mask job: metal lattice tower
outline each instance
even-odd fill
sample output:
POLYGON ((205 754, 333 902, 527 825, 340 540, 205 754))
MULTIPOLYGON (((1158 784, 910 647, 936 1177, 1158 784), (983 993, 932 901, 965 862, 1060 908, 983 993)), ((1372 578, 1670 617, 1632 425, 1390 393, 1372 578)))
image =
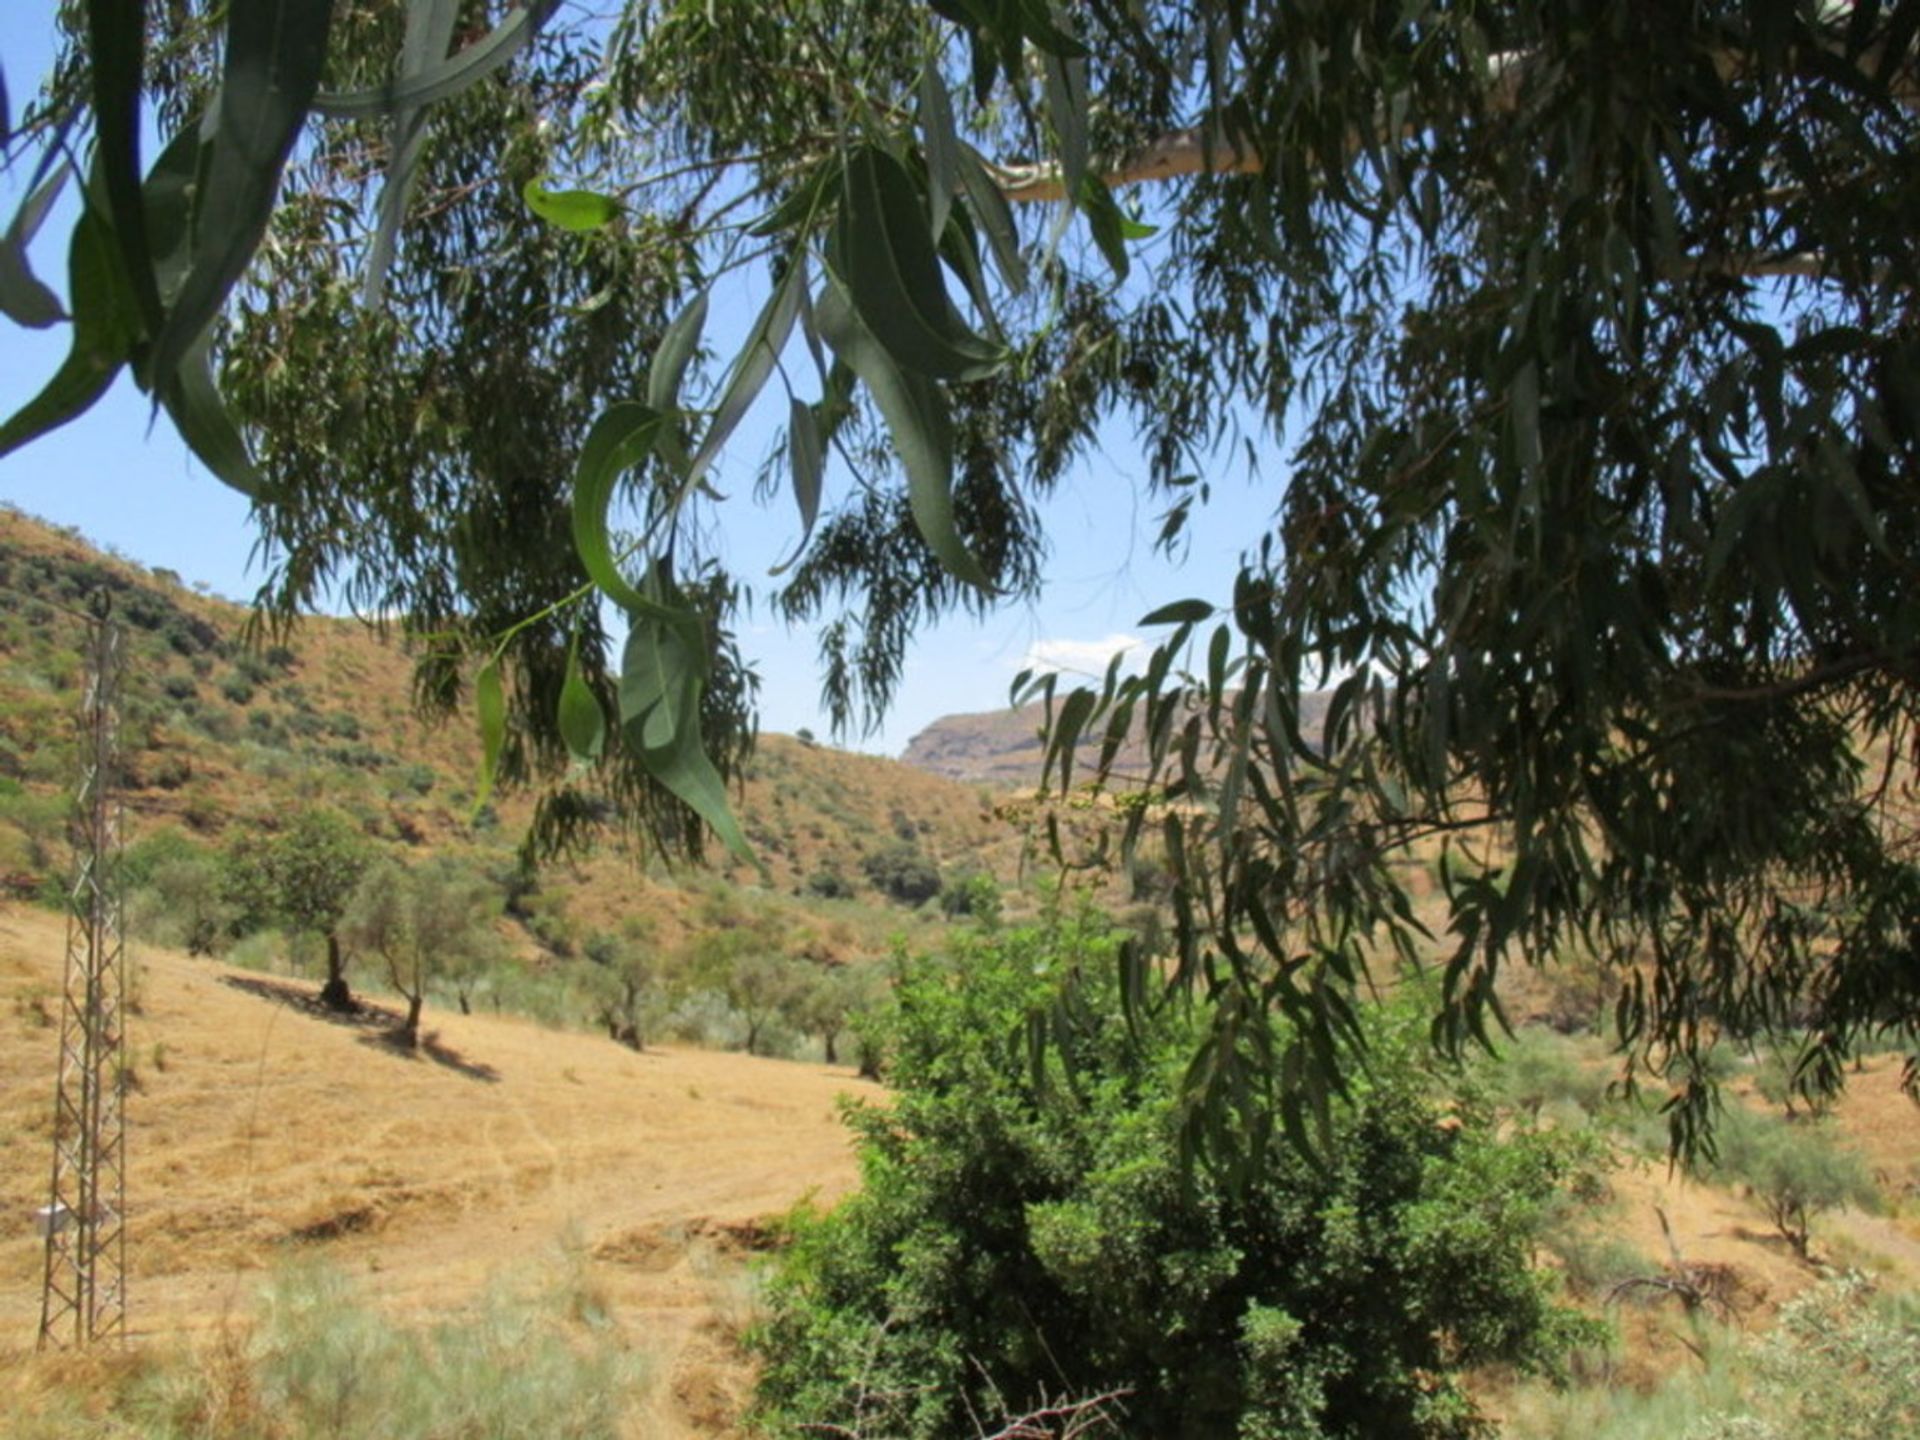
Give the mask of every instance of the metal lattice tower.
POLYGON ((69 899, 50 1199, 42 1218, 47 1240, 39 1346, 79 1346, 125 1334, 125 1126, 124 1122, 126 978, 119 877, 121 818, 117 779, 121 634, 102 595, 88 623, 88 671, 78 739, 80 777, 74 813, 74 874, 69 899))

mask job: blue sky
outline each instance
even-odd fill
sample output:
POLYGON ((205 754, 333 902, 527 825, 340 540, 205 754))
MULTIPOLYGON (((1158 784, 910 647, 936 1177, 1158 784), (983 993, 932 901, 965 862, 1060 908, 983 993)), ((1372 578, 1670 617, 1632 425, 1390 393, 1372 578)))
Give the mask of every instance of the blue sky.
MULTIPOLYGON (((986 621, 954 620, 922 633, 911 654, 897 701, 877 735, 847 737, 850 747, 896 755, 914 733, 940 715, 1002 707, 1013 675, 1038 660, 1096 672, 1112 650, 1141 637, 1137 619, 1160 603, 1190 595, 1223 600, 1237 554, 1263 527, 1278 497, 1274 489, 1251 490, 1235 479, 1216 484, 1214 505, 1190 522, 1189 559, 1179 568, 1151 551, 1157 506, 1144 495, 1145 464, 1121 441, 1069 479, 1042 512, 1052 548, 1044 593, 1036 603, 1005 606, 986 621)), ((126 379, 80 420, 0 461, 0 499, 149 565, 164 566, 231 599, 249 599, 260 581, 246 502, 194 463, 165 420, 151 423, 147 402, 126 379)), ((764 572, 791 548, 797 527, 785 497, 762 510, 750 501, 754 463, 763 455, 781 398, 770 394, 733 441, 718 468, 717 485, 735 498, 721 514, 722 555, 758 591, 770 588, 764 572)), ((762 676, 762 728, 785 733, 805 726, 825 738, 829 726, 819 707, 815 636, 769 619, 764 608, 740 625, 740 643, 762 676)), ((43 71, 52 48, 52 0, 10 0, 0 15, 0 62, 17 113, 43 71)), ((0 319, 0 413, 10 414, 52 376, 67 348, 67 330, 26 331, 0 319)), ((62 289, 64 226, 56 213, 33 257, 40 278, 62 289)), ((0 173, 0 224, 11 219, 24 176, 0 173)))

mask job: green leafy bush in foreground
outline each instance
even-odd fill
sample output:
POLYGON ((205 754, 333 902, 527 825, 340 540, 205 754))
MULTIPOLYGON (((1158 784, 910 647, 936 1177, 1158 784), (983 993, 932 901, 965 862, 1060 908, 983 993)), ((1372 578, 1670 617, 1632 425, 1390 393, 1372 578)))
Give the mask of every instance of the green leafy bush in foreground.
POLYGON ((1182 1068, 1205 1017, 1198 1007, 1168 1007, 1131 1044, 1120 1009, 1109 940, 1073 929, 964 943, 952 960, 911 962, 900 980, 888 1075, 897 1099, 850 1112, 861 1146, 864 1188, 827 1216, 799 1219, 754 1342, 762 1358, 761 1417, 775 1434, 813 1423, 855 1436, 939 1440, 980 1433, 981 1417, 1021 1413, 1047 1398, 1125 1389, 1123 1433, 1159 1437, 1452 1437, 1482 1428, 1453 1375, 1487 1361, 1544 1369, 1589 1327, 1557 1305, 1529 1258, 1548 1205, 1584 1141, 1555 1133, 1495 1136, 1488 1114, 1435 1088, 1422 1028, 1411 1010, 1371 1014, 1371 1069, 1337 1113, 1323 1169, 1290 1150, 1269 1151, 1239 1186, 1182 1167, 1177 1141, 1182 1068), (1051 1051, 1037 1072, 1025 1037, 1027 1017, 1043 1015, 1069 967, 1080 970, 1085 998, 1071 1073, 1051 1051))

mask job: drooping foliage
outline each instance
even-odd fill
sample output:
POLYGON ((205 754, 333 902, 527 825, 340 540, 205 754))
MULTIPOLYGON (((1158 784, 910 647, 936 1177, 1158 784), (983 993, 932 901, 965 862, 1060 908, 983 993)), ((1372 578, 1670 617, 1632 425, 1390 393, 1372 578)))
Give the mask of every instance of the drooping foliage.
POLYGON ((1122 1390, 1120 1433, 1157 1436, 1434 1437, 1475 1433, 1474 1412, 1454 1381, 1460 1368, 1497 1361, 1547 1365, 1579 1329, 1529 1266, 1538 1221, 1576 1156, 1576 1140, 1535 1131, 1498 1139, 1489 1114, 1433 1079, 1417 1007, 1372 1015, 1373 1067, 1334 1121, 1338 1142, 1321 1168, 1287 1147, 1273 1147, 1233 1186, 1182 1168, 1180 1080, 1204 1012, 1172 1009, 1130 1031, 1108 937, 1069 925, 963 946, 950 960, 911 962, 900 980, 888 1054, 889 1103, 850 1112, 860 1142, 863 1188, 828 1215, 801 1222, 772 1290, 770 1317, 759 1334, 763 1403, 776 1429, 832 1425, 857 1436, 940 1437, 976 1433, 971 1417, 1122 1390), (1017 1037, 1029 1017, 1043 1019, 1074 972, 1069 1066, 1056 1053, 1037 1071, 1017 1037))
MULTIPOLYGON (((59 156, 95 139, 68 279, 76 357, 45 396, 0 429, 0 453, 84 409, 103 370, 129 363, 213 469, 256 496, 285 607, 331 583, 431 638, 422 694, 451 705, 472 668, 490 775, 552 780, 544 837, 611 809, 670 843, 732 828, 722 788, 751 732, 751 688, 726 636, 741 581, 715 564, 743 417, 785 403, 786 433, 760 478, 789 482, 797 546, 770 599, 788 617, 818 622, 825 691, 844 724, 886 704, 913 633, 936 615, 1031 593, 1045 542, 1032 505, 1080 459, 1132 433, 1170 547, 1194 507, 1243 467, 1273 496, 1272 528, 1155 616, 1172 629, 1144 673, 1056 705, 1050 775, 1071 785, 1075 742, 1145 729, 1154 777, 1120 834, 1167 857, 1181 980, 1214 994, 1204 1113, 1278 1117, 1302 1137, 1325 1114, 1362 1038, 1346 999, 1362 967, 1425 946, 1397 854, 1435 836, 1473 851, 1472 878, 1450 885, 1438 1038, 1455 1047, 1486 1027, 1501 966, 1581 946, 1619 974, 1621 1038, 1671 1083, 1676 1140, 1696 1140, 1712 1104, 1701 1048, 1718 1032, 1805 1026, 1799 1084, 1831 1088, 1861 1043, 1914 1040, 1920 1005, 1912 785, 1920 611, 1914 298, 1920 217, 1914 0, 1727 0, 1711 4, 1340 4, 629 3, 606 21, 477 0, 278 0, 223 29, 219 6, 68 0, 75 45, 7 152, 59 156), (141 95, 157 105, 167 148, 142 175, 141 95), (596 596, 611 600, 628 641, 611 674, 596 596), (1331 685, 1324 726, 1302 724, 1308 693, 1331 685)), ((22 324, 54 323, 63 305, 25 266, 35 202, 0 247, 0 308, 22 324)))

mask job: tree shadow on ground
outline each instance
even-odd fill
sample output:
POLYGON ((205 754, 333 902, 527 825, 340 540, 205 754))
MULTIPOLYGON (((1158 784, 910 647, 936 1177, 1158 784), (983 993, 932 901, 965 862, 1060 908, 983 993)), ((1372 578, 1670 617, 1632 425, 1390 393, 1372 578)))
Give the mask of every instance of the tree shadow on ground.
POLYGON ((468 1059, 439 1039, 436 1032, 423 1032, 417 1045, 409 1045, 403 1036, 403 1016, 392 1010, 360 999, 351 1010, 339 1010, 322 1002, 310 987, 259 976, 222 975, 219 980, 233 989, 284 1005, 308 1017, 359 1031, 359 1043, 405 1059, 425 1060, 481 1083, 498 1083, 501 1077, 495 1067, 468 1059))
POLYGON ((409 1045, 398 1019, 394 1016, 394 1024, 389 1028, 362 1035, 359 1040, 361 1044, 384 1051, 404 1059, 425 1060, 451 1070, 469 1079, 488 1084, 498 1083, 502 1076, 492 1065, 466 1059, 462 1054, 443 1043, 436 1032, 421 1032, 417 1042, 409 1045))

